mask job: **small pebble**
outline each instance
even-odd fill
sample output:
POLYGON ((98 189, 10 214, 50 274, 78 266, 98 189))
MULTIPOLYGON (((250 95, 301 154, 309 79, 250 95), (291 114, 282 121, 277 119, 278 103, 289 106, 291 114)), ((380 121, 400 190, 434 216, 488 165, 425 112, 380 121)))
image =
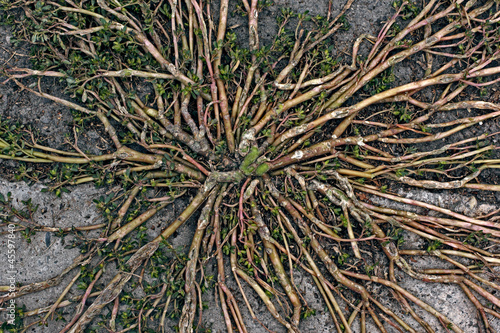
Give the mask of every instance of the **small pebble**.
POLYGON ((51 244, 51 234, 50 232, 46 232, 45 237, 45 241, 46 247, 49 247, 51 244))

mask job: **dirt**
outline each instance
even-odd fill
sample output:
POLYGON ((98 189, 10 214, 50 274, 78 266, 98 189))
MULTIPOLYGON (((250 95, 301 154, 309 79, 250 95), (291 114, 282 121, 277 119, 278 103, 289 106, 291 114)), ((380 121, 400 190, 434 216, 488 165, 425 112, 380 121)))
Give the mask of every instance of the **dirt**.
MULTIPOLYGON (((71 187, 71 193, 63 194, 62 198, 55 198, 53 194, 41 193, 44 184, 27 185, 23 182, 12 182, 17 172, 18 163, 0 159, 0 194, 11 192, 16 206, 21 207, 22 201, 30 198, 39 206, 34 218, 38 224, 59 227, 91 225, 104 221, 91 200, 112 190, 108 188, 97 189, 89 185, 71 187)), ((72 115, 69 109, 20 89, 12 83, 0 86, 0 118, 21 122, 35 129, 46 145, 62 149, 68 146, 64 138, 73 138, 72 115)), ((17 240, 16 281, 23 284, 46 280, 60 273, 78 254, 78 250, 65 248, 70 239, 63 240, 50 233, 40 232, 31 237, 31 244, 21 239, 17 240)), ((438 309, 466 332, 478 332, 478 320, 475 309, 454 285, 422 283, 399 273, 400 285, 438 309)), ((471 216, 487 213, 499 207, 500 192, 481 193, 464 189, 458 193, 439 191, 409 190, 404 186, 393 184, 389 189, 401 195, 455 210, 471 216)), ((334 39, 337 54, 344 56, 349 53, 354 39, 362 33, 376 34, 388 17, 394 13, 389 1, 358 0, 354 3, 346 15, 351 27, 348 31, 340 31, 334 39)), ((316 314, 301 321, 301 332, 328 332, 336 329, 314 284, 309 277, 296 272, 294 281, 310 307, 316 310, 316 314)), ((275 18, 280 7, 291 7, 298 12, 308 11, 312 14, 326 15, 329 1, 305 1, 276 0, 275 5, 264 10, 258 19, 262 44, 270 44, 277 30, 275 18)), ((15 48, 10 41, 11 35, 8 27, 0 26, 0 68, 9 60, 10 65, 29 66, 28 51, 25 47, 15 48)), ((52 304, 72 277, 71 273, 55 288, 24 297, 18 300, 18 305, 24 304, 29 310, 52 304)), ((215 332, 226 332, 219 302, 211 291, 203 296, 209 307, 203 313, 203 326, 215 332)), ((156 232, 170 222, 188 203, 184 200, 178 200, 147 223, 149 237, 154 237, 156 232)), ((98 154, 110 147, 98 126, 91 131, 77 137, 80 148, 93 154, 98 154)), ((249 288, 245 287, 245 291, 253 310, 261 322, 271 331, 286 332, 269 314, 266 308, 249 288)), ((196 215, 182 227, 171 240, 173 246, 187 251, 194 229, 196 215)), ((410 80, 420 69, 409 61, 394 72, 398 81, 410 80)), ((252 319, 244 303, 239 303, 249 332, 268 332, 259 322, 252 319)), ((58 97, 65 96, 61 85, 57 79, 43 79, 41 85, 45 91, 58 97)), ((246 23, 244 18, 231 16, 227 26, 241 25, 235 29, 244 46, 247 40, 246 23)), ((65 326, 64 322, 51 320, 47 327, 31 327, 28 332, 56 332, 65 326)), ((489 183, 500 184, 499 172, 487 170, 481 177, 489 183)), ((472 132, 465 132, 439 143, 428 145, 425 149, 432 149, 462 137, 468 137, 472 132)), ((405 234, 405 246, 409 248, 422 244, 422 239, 405 234)), ((382 289, 378 292, 387 294, 386 302, 395 303, 396 312, 407 318, 391 295, 382 289)), ((424 258, 414 263, 418 268, 430 267, 437 262, 424 258)), ((491 132, 499 131, 498 122, 488 122, 483 129, 491 132)), ((403 207, 388 201, 372 198, 374 202, 396 208, 403 207)), ((339 11, 344 2, 334 1, 332 9, 333 15, 339 11)), ((439 121, 451 120, 455 115, 439 114, 439 121)), ((71 307, 65 310, 66 318, 71 318, 75 310, 71 307)), ((237 285, 232 281, 229 286, 235 294, 239 294, 237 285)), ((1 250, 0 263, 6 262, 5 251, 1 250)), ((174 321, 170 321, 167 326, 169 332, 173 332, 174 321)), ((7 284, 3 272, 0 276, 0 285, 7 284)), ((500 320, 493 320, 494 326, 500 330, 500 320)), ((6 238, 2 235, 0 246, 5 247, 6 238)), ((428 314, 419 312, 427 320, 433 321, 428 314)), ((207 273, 213 272, 214 268, 207 265, 207 273)), ((495 90, 491 91, 490 99, 495 99, 495 90)), ((111 268, 107 273, 108 278, 114 272, 111 268)), ((355 326, 353 332, 359 332, 359 327, 355 326)), ((372 325, 367 331, 376 331, 372 325)), ((441 328, 436 332, 446 332, 441 328)), ((434 327, 441 326, 433 322, 434 327)))

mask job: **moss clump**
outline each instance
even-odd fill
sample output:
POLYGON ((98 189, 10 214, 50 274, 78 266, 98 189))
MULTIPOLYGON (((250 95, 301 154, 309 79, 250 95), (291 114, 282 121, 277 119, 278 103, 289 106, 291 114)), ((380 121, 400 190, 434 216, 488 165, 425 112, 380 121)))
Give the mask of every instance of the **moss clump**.
POLYGON ((255 172, 257 176, 261 176, 267 172, 270 168, 268 164, 267 163, 263 163, 257 167, 256 172, 255 172))
POLYGON ((256 169, 250 165, 253 164, 259 156, 259 151, 257 147, 252 147, 250 151, 247 155, 244 160, 240 166, 240 169, 247 175, 249 175, 256 169))

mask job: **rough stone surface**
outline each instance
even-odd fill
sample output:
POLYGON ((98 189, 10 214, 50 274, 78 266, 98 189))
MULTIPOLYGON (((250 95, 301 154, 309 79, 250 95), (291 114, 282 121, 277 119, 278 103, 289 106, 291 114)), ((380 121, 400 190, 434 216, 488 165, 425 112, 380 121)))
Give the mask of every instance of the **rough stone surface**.
MULTIPOLYGON (((24 209, 23 201, 31 200, 34 205, 38 205, 38 209, 33 216, 33 222, 42 226, 61 228, 83 226, 102 223, 102 217, 91 200, 102 194, 103 190, 96 190, 94 186, 84 185, 72 188, 71 193, 65 194, 61 198, 57 198, 53 195, 40 192, 44 185, 37 184, 30 186, 23 182, 13 183, 0 179, 0 193, 7 197, 7 192, 11 193, 13 207, 17 209, 24 209)), ((70 238, 63 239, 56 237, 50 232, 38 232, 30 238, 30 243, 17 232, 15 242, 16 257, 15 262, 15 282, 24 285, 44 281, 60 274, 79 254, 78 248, 68 249, 70 238)), ((64 278, 61 284, 53 288, 20 298, 17 306, 24 304, 28 310, 49 306, 54 302, 78 270, 75 270, 64 278)), ((7 285, 9 281, 6 267, 7 259, 7 236, 2 234, 0 256, 2 273, 0 275, 0 285, 7 285)), ((34 327, 31 332, 53 332, 64 326, 61 322, 55 322, 51 321, 48 328, 34 327)))

